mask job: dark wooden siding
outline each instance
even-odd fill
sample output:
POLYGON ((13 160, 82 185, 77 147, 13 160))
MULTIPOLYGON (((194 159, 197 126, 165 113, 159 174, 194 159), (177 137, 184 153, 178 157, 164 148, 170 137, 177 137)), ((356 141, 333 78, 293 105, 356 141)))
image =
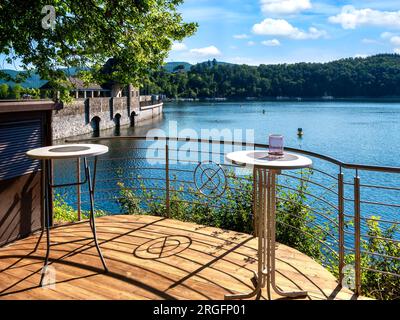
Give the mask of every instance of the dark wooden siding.
POLYGON ((11 179, 0 181, 0 246, 19 238, 26 236, 41 228, 42 223, 41 218, 41 212, 42 208, 41 199, 41 171, 40 171, 11 179))
POLYGON ((35 172, 40 168, 40 161, 31 159, 26 156, 26 151, 43 146, 44 139, 42 131, 42 123, 39 118, 35 120, 16 122, 10 122, 0 123, 0 180, 4 180, 13 178, 30 173, 35 172))
POLYGON ((40 105, 37 111, 28 110, 24 113, 21 105, 21 111, 15 112, 0 112, 0 246, 29 235, 33 232, 39 230, 42 226, 43 199, 42 195, 43 174, 40 161, 30 159, 24 153, 31 149, 51 144, 51 110, 40 110, 40 105))

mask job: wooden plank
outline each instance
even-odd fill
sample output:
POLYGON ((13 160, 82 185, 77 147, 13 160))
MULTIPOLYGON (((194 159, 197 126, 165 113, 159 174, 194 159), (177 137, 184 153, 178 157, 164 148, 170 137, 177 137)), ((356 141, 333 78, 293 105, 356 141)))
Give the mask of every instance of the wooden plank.
POLYGON ((8 101, 1 101, 0 104, 0 114, 2 113, 17 112, 36 111, 41 110, 54 110, 56 106, 56 102, 49 100, 12 100, 8 101))
MULTIPOLYGON (((256 260, 257 240, 248 235, 184 222, 149 216, 108 216, 97 219, 98 239, 110 271, 107 275, 102 272, 102 265, 91 240, 91 232, 87 223, 67 225, 54 228, 51 232, 52 248, 50 257, 57 274, 56 285, 54 289, 37 288, 39 273, 45 252, 45 236, 36 252, 29 254, 37 243, 38 234, 19 241, 0 249, 0 292, 15 282, 14 294, 0 295, 0 299, 222 299, 226 293, 249 291, 252 287, 250 278, 257 265, 256 260)), ((307 256, 289 247, 279 244, 277 248, 277 283, 283 289, 290 290, 301 288, 310 291, 308 299, 351 299, 352 291, 341 289, 335 294, 337 283, 334 277, 324 268, 307 256)), ((272 298, 281 298, 273 293, 272 298)))

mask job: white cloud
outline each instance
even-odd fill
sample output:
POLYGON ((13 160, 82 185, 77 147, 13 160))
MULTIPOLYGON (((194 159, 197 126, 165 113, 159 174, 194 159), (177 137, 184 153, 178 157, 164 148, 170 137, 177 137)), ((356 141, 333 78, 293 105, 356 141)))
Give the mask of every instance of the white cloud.
POLYGON ((382 11, 374 10, 369 8, 363 9, 356 9, 354 6, 348 5, 343 7, 341 13, 335 16, 328 17, 329 22, 337 24, 341 24, 342 28, 347 29, 354 29, 359 26, 366 25, 375 26, 379 26, 400 28, 400 11, 382 11))
POLYGON ((220 56, 222 54, 220 50, 217 47, 213 46, 207 46, 209 47, 191 49, 190 52, 191 54, 202 57, 220 56))
POLYGON ((256 43, 253 41, 248 41, 247 44, 249 46, 254 46, 256 43))
POLYGON ((367 44, 380 44, 380 42, 374 39, 364 38, 363 40, 362 38, 362 43, 367 44))
POLYGON ((254 25, 252 29, 253 33, 260 35, 281 36, 290 38, 298 40, 312 39, 316 39, 327 36, 327 34, 325 31, 319 30, 314 27, 310 27, 307 32, 297 28, 293 26, 285 20, 281 19, 274 19, 268 18, 259 23, 254 25))
POLYGON ((182 51, 187 50, 187 46, 183 43, 178 42, 174 42, 172 46, 172 51, 182 51))
POLYGON ((388 39, 394 36, 395 36, 395 34, 390 32, 384 32, 381 34, 381 38, 384 39, 388 39))
POLYGON ((261 42, 263 45, 268 46, 274 47, 275 46, 279 46, 281 45, 280 41, 276 39, 271 39, 273 40, 266 40, 261 42))
POLYGON ((381 34, 381 38, 387 40, 389 40, 391 44, 397 47, 399 47, 400 45, 400 36, 397 34, 390 32, 384 32, 381 34))
POLYGON ((261 0, 261 9, 263 13, 268 14, 274 13, 279 14, 290 14, 313 8, 310 0, 261 0))
POLYGON ((394 46, 398 46, 399 48, 400 44, 400 36, 394 36, 390 38, 391 45, 392 43, 394 46))
POLYGON ((233 38, 238 39, 248 39, 249 37, 249 35, 245 34, 237 34, 239 35, 234 35, 233 38))
POLYGON ((395 53, 400 55, 400 48, 395 48, 394 51, 395 53))

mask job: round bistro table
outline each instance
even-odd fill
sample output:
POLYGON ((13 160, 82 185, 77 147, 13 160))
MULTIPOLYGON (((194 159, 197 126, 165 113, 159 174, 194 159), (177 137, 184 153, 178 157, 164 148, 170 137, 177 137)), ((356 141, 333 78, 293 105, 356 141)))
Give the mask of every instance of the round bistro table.
POLYGON ((26 153, 28 157, 42 160, 42 165, 44 172, 44 181, 45 185, 44 192, 44 228, 40 237, 39 242, 43 234, 45 228, 46 229, 47 241, 47 248, 44 266, 42 272, 40 283, 41 287, 43 284, 43 280, 46 273, 49 260, 50 248, 50 216, 51 200, 50 193, 52 189, 57 188, 83 185, 87 183, 90 200, 90 214, 89 221, 97 251, 105 271, 108 271, 105 261, 98 243, 96 230, 94 210, 94 191, 97 162, 97 156, 104 154, 108 152, 108 147, 103 145, 95 144, 69 144, 65 145, 60 145, 44 147, 31 150, 26 153), (50 182, 51 171, 51 160, 70 159, 80 159, 83 158, 84 164, 85 177, 84 181, 55 185, 50 182), (92 179, 87 159, 89 157, 94 157, 93 175, 93 179, 92 179))
POLYGON ((284 153, 283 157, 279 158, 269 155, 267 151, 239 151, 227 154, 226 158, 234 164, 236 164, 253 168, 254 182, 253 193, 254 191, 254 208, 256 235, 258 238, 258 270, 254 274, 252 281, 255 288, 252 292, 247 293, 226 295, 224 299, 247 299, 256 296, 260 299, 262 288, 267 287, 269 299, 271 297, 270 292, 270 286, 278 295, 289 297, 299 297, 308 295, 306 291, 288 292, 280 290, 276 284, 275 250, 276 212, 276 176, 280 174, 282 170, 290 170, 312 167, 312 160, 303 156, 291 153, 284 153))

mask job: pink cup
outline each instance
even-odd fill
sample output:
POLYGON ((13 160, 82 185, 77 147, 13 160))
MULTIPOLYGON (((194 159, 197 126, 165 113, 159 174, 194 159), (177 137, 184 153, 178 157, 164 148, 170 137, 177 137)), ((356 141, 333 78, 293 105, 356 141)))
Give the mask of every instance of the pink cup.
POLYGON ((284 154, 284 138, 282 135, 276 134, 272 134, 270 135, 269 136, 269 155, 276 156, 283 156, 284 154))

